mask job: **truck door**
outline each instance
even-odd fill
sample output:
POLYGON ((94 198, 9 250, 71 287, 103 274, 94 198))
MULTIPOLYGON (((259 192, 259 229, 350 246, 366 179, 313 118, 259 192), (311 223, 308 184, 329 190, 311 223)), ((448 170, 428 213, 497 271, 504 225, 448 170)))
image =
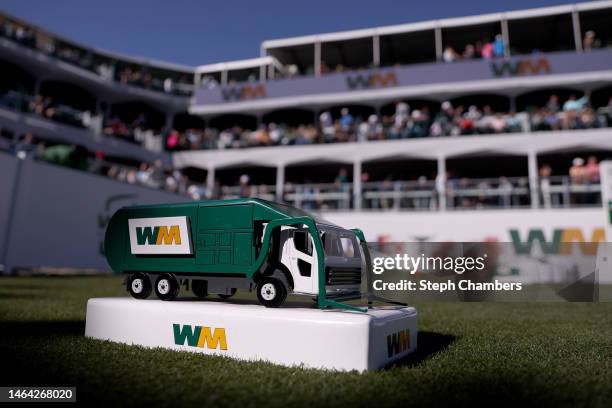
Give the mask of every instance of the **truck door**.
POLYGON ((288 234, 286 243, 283 247, 283 263, 290 269, 294 282, 294 292, 299 293, 315 294, 318 293, 318 274, 317 259, 312 239, 307 229, 290 229, 285 232, 288 234))

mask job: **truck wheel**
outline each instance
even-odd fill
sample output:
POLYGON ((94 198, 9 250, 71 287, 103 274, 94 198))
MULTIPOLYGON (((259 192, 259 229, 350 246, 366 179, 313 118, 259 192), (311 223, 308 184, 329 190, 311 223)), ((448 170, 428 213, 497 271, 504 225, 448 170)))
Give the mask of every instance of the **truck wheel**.
POLYGON ((145 273, 140 272, 129 275, 127 282, 127 288, 130 293, 134 298, 139 299, 146 299, 150 294, 152 289, 149 277, 145 273))
POLYGON ((199 298, 203 298, 207 297, 208 293, 207 288, 207 281, 203 280, 192 280, 191 282, 192 292, 199 298))
POLYGON ((231 290, 229 294, 218 294, 218 296, 222 299, 228 299, 235 295, 237 291, 237 289, 235 288, 231 288, 231 290))
POLYGON ((275 308, 281 306, 285 300, 287 295, 287 290, 284 284, 278 279, 271 277, 265 277, 258 282, 257 289, 257 296, 260 303, 265 306, 275 308))
POLYGON ((159 299, 167 301, 168 300, 174 300, 178 295, 180 287, 175 277, 170 274, 165 273, 159 275, 155 283, 155 292, 159 299))

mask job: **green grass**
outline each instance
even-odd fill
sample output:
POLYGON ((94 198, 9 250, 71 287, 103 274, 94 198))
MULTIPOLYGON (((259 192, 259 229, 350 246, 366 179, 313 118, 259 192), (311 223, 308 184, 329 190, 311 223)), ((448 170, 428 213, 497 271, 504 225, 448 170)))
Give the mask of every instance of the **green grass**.
POLYGON ((493 406, 612 406, 612 303, 419 303, 419 351, 406 361, 384 370, 362 374, 354 372, 344 373, 282 367, 262 362, 250 363, 218 357, 116 344, 83 338, 86 300, 98 296, 125 296, 120 279, 100 277, 0 278, 0 385, 77 385, 77 399, 97 405, 132 404, 223 406, 247 407, 252 406, 353 406, 470 406, 486 404, 493 406))

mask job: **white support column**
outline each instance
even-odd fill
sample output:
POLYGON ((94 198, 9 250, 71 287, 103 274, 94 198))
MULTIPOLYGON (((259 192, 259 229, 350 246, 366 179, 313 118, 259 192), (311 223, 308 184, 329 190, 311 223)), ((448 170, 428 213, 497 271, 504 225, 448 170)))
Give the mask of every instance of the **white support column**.
POLYGON ((314 70, 315 76, 320 76, 321 74, 321 67, 322 63, 321 56, 321 42, 317 40, 314 45, 314 70))
POLYGON ((437 168, 436 189, 438 193, 439 199, 439 211, 446 211, 447 206, 446 197, 446 158, 443 156, 439 156, 437 160, 437 168))
POLYGON ((583 47, 582 40, 580 20, 578 11, 574 9, 572 12, 572 21, 574 37, 576 51, 581 52, 583 51, 583 47))
POLYGON ((91 122, 87 127, 95 134, 96 138, 101 135, 105 122, 106 124, 106 118, 105 114, 102 109, 102 105, 107 105, 99 97, 95 97, 95 105, 94 112, 91 112, 91 122))
MULTIPOLYGON (((267 68, 265 64, 262 64, 260 67, 260 81, 263 82, 266 80, 266 70, 267 68)), ((265 51, 263 47, 261 47, 260 50, 260 57, 264 57, 265 55, 265 51)))
POLYGON ((504 16, 501 21, 501 32, 504 43, 504 56, 509 58, 510 54, 510 37, 509 33, 508 22, 505 16, 504 16))
POLYGON ((377 34, 373 36, 373 65, 376 67, 380 66, 380 36, 377 34))
POLYGON ((539 208, 539 196, 538 175, 538 171, 537 156, 535 150, 530 150, 528 154, 528 171, 531 205, 532 208, 539 208))
POLYGON ((228 73, 227 69, 224 69, 221 73, 221 84, 222 86, 226 86, 228 83, 228 73))
POLYGON ((357 211, 361 210, 362 206, 362 184, 361 180, 362 170, 362 163, 360 159, 357 159, 353 164, 353 208, 357 211))
POLYGON ((516 95, 512 95, 509 97, 510 107, 510 111, 515 112, 516 112, 516 95))
POLYGON ((211 199, 212 198, 216 198, 212 196, 214 191, 215 185, 215 167, 211 166, 207 168, 206 188, 207 192, 207 198, 211 199))
POLYGON ((276 179, 276 183, 275 194, 277 202, 284 202, 284 195, 285 173, 285 163, 281 163, 277 165, 276 179))
POLYGON ((271 65, 268 65, 268 69, 267 78, 268 79, 272 80, 275 79, 275 67, 273 64, 269 64, 271 65))
POLYGON ((434 32, 435 34, 435 43, 436 57, 437 61, 441 61, 442 60, 443 50, 443 44, 441 28, 440 26, 436 27, 434 32))

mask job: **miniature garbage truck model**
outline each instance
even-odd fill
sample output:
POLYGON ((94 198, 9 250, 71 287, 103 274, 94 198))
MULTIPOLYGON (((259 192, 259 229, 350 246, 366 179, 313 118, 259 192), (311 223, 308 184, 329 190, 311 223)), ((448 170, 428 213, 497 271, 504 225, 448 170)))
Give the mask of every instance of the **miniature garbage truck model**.
POLYGON ((268 307, 279 307, 290 293, 310 296, 316 300, 320 308, 361 309, 340 302, 360 297, 362 271, 369 256, 363 234, 360 230, 348 230, 315 217, 304 211, 285 205, 258 199, 239 199, 125 207, 115 213, 108 224, 105 237, 105 253, 109 264, 116 273, 126 274, 127 289, 135 299, 146 299, 153 291, 161 300, 172 300, 176 298, 181 287, 189 285, 196 296, 203 297, 214 294, 226 299, 239 290, 255 290, 260 303, 268 307))

